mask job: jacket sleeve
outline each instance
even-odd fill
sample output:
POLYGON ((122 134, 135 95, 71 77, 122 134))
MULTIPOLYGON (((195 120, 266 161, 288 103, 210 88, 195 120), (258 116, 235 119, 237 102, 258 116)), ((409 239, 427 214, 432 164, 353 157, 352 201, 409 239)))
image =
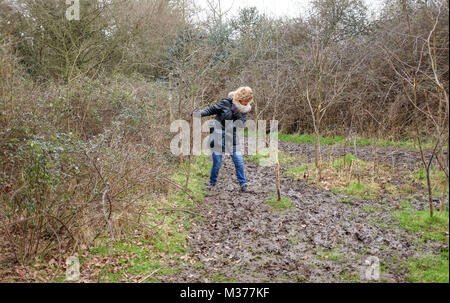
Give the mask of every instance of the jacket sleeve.
POLYGON ((225 104, 226 100, 221 100, 221 101, 214 105, 205 109, 200 111, 202 117, 219 114, 225 107, 225 104))
POLYGON ((244 113, 243 115, 242 113, 241 120, 245 126, 245 124, 247 119, 247 113, 244 113))

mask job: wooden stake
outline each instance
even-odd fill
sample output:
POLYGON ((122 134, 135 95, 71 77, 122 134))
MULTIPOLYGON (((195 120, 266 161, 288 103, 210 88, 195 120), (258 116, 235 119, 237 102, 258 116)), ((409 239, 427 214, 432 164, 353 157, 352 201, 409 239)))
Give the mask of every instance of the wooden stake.
POLYGON ((281 199, 281 193, 280 176, 280 166, 278 156, 278 151, 276 151, 276 177, 277 189, 278 201, 282 200, 281 199))

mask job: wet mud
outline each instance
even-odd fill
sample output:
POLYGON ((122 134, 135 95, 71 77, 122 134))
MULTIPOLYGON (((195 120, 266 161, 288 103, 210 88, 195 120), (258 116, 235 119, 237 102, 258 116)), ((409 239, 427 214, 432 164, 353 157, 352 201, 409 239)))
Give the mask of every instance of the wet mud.
MULTIPOLYGON (((416 235, 401 228, 392 216, 398 201, 388 196, 375 200, 344 197, 308 184, 302 180, 294 180, 282 175, 281 180, 282 196, 292 201, 293 207, 283 210, 276 210, 267 203, 268 199, 276 195, 275 172, 274 167, 262 167, 251 161, 245 161, 246 173, 252 193, 240 193, 231 156, 224 156, 217 191, 209 192, 198 207, 203 219, 194 225, 188 240, 190 248, 190 262, 183 263, 181 272, 167 281, 178 282, 335 282, 368 281, 366 260, 371 256, 377 257, 382 265, 381 277, 377 282, 407 282, 404 262, 420 248, 421 252, 438 253, 445 243, 434 242, 418 243, 416 235), (375 210, 368 213, 367 206, 375 210)), ((393 156, 397 164, 412 167, 419 165, 420 156, 414 152, 385 150, 378 150, 379 157, 388 163, 393 156)), ((286 151, 306 156, 312 161, 314 146, 282 142, 280 148, 286 151)), ((373 154, 372 148, 358 148, 358 155, 370 162, 373 154)), ((345 155, 346 150, 334 148, 329 150, 336 156, 345 155)), ((417 207, 423 204, 417 201, 417 207)))

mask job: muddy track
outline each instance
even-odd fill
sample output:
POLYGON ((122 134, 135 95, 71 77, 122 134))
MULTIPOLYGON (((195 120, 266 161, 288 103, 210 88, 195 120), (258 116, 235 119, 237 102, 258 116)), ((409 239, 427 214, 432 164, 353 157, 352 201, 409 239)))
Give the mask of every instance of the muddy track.
MULTIPOLYGON (((332 193, 307 184, 301 180, 293 180, 283 176, 281 182, 282 194, 293 203, 294 207, 283 211, 277 211, 267 204, 267 200, 276 193, 274 168, 263 167, 246 160, 246 171, 252 193, 239 193, 232 159, 225 155, 222 167, 217 191, 207 195, 199 207, 204 219, 202 223, 194 226, 188 240, 191 247, 191 259, 202 262, 202 266, 183 265, 183 270, 170 282, 213 282, 215 273, 232 281, 245 282, 346 282, 360 276, 359 281, 364 281, 365 271, 365 260, 370 256, 377 256, 382 264, 389 264, 388 269, 382 272, 381 280, 391 282, 406 282, 406 272, 401 263, 416 252, 414 235, 397 227, 391 216, 396 203, 392 199, 386 198, 375 201, 369 201, 362 199, 345 199, 332 193), (378 210, 372 213, 363 210, 369 206, 378 210), (384 228, 379 227, 379 221, 383 223, 384 228)), ((305 145, 283 144, 281 148, 298 153, 305 151, 305 145)), ((441 244, 430 243, 420 249, 432 253, 438 252, 441 244)))

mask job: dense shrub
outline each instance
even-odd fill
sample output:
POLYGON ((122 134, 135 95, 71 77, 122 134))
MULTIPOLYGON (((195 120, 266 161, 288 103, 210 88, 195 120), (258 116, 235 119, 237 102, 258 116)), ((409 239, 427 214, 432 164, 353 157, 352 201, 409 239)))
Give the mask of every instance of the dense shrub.
POLYGON ((165 190, 165 186, 159 179, 167 174, 165 162, 171 160, 167 150, 168 130, 164 125, 170 116, 164 105, 166 97, 164 85, 156 83, 150 84, 139 78, 127 79, 121 76, 93 80, 83 77, 69 84, 45 83, 38 84, 20 77, 20 70, 11 78, 10 68, 18 68, 15 57, 6 52, 7 45, 3 45, 1 60, 10 69, 0 75, 15 83, 12 90, 5 84, 2 92, 7 94, 7 108, 2 108, 2 119, 0 131, 0 212, 2 229, 11 245, 19 262, 27 262, 37 255, 43 256, 57 250, 61 252, 89 245, 99 236, 118 237, 139 225, 139 213, 145 203, 144 197, 150 193, 165 190))

